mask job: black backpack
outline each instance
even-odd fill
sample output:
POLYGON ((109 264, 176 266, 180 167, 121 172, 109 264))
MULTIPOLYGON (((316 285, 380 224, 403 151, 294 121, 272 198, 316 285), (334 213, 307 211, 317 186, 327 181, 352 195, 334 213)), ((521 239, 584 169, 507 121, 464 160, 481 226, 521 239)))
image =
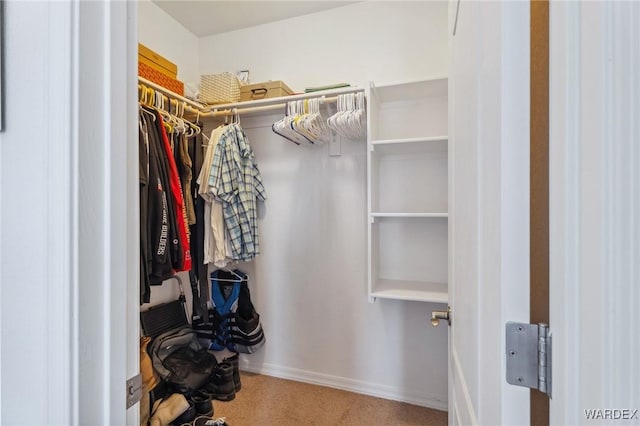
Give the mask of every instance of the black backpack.
POLYGON ((181 295, 178 300, 168 303, 155 306, 141 313, 141 320, 143 332, 152 339, 147 348, 154 369, 160 377, 164 381, 176 392, 186 393, 201 388, 207 381, 217 363, 215 357, 203 347, 187 320, 184 308, 184 295, 181 288, 181 295))

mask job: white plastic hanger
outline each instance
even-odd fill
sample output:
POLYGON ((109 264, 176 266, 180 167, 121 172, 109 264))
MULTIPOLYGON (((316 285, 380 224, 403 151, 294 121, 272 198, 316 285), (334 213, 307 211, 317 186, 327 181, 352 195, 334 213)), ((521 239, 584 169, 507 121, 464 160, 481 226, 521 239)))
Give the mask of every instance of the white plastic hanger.
POLYGON ((351 139, 355 139, 362 136, 364 132, 365 107, 364 94, 360 93, 355 94, 351 94, 338 95, 337 104, 337 112, 327 120, 327 125, 337 133, 342 136, 351 139))
POLYGON ((287 102, 285 110, 285 115, 283 118, 272 125, 272 131, 277 134, 294 143, 298 145, 306 141, 309 142, 303 136, 291 129, 291 124, 295 117, 296 105, 295 101, 287 102))

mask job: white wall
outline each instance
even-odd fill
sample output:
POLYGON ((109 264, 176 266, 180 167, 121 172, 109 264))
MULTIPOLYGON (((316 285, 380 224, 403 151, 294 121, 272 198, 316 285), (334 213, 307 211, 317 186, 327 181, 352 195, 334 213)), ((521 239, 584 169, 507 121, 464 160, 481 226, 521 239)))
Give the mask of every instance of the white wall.
MULTIPOLYGON (((245 368, 279 376, 325 384, 446 409, 447 403, 447 327, 432 328, 428 320, 431 310, 443 307, 425 303, 382 300, 368 304, 366 289, 366 141, 343 141, 341 157, 328 157, 328 146, 296 146, 272 133, 269 125, 280 117, 276 114, 255 120, 242 117, 242 122, 254 148, 268 194, 265 213, 260 225, 263 253, 249 269, 252 295, 263 322, 268 344, 258 353, 243 358, 245 368)), ((447 73, 447 4, 431 2, 396 3, 368 2, 307 16, 201 39, 200 61, 202 73, 250 69, 252 80, 282 79, 294 89, 340 81, 358 83, 371 79, 382 81, 414 79, 447 73)))
POLYGON ((295 91, 303 91, 305 87, 341 82, 360 84, 369 80, 382 81, 392 81, 400 79, 417 79, 432 75, 445 75, 447 71, 447 44, 446 40, 447 14, 447 2, 425 2, 378 1, 359 3, 322 12, 204 38, 200 39, 200 72, 206 74, 249 69, 252 83, 270 80, 282 80, 295 91))
POLYGON ((139 0, 138 5, 138 34, 139 42, 155 51, 177 65, 178 69, 178 80, 186 83, 197 84, 199 79, 198 64, 198 37, 192 33, 150 0, 139 0))

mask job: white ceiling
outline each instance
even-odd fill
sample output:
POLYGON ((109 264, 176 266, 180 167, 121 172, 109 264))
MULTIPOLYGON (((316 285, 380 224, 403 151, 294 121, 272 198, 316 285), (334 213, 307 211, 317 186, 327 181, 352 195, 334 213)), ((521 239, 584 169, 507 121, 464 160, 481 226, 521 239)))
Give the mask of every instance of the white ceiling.
POLYGON ((200 37, 231 31, 317 12, 339 7, 358 2, 354 1, 313 1, 309 0, 297 1, 218 1, 164 0, 151 0, 191 32, 200 37))

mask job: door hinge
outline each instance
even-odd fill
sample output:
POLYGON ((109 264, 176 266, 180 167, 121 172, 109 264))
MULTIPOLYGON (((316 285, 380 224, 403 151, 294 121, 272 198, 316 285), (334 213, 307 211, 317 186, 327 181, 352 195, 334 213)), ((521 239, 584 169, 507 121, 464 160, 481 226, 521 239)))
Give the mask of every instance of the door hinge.
POLYGON ((126 388, 127 402, 126 407, 127 409, 131 407, 141 400, 143 388, 142 383, 142 378, 140 374, 134 376, 126 381, 126 388))
POLYGON ((506 375, 508 384, 536 389, 546 394, 551 398, 552 394, 551 367, 551 334, 547 324, 531 324, 511 322, 507 322, 506 327, 506 375))

